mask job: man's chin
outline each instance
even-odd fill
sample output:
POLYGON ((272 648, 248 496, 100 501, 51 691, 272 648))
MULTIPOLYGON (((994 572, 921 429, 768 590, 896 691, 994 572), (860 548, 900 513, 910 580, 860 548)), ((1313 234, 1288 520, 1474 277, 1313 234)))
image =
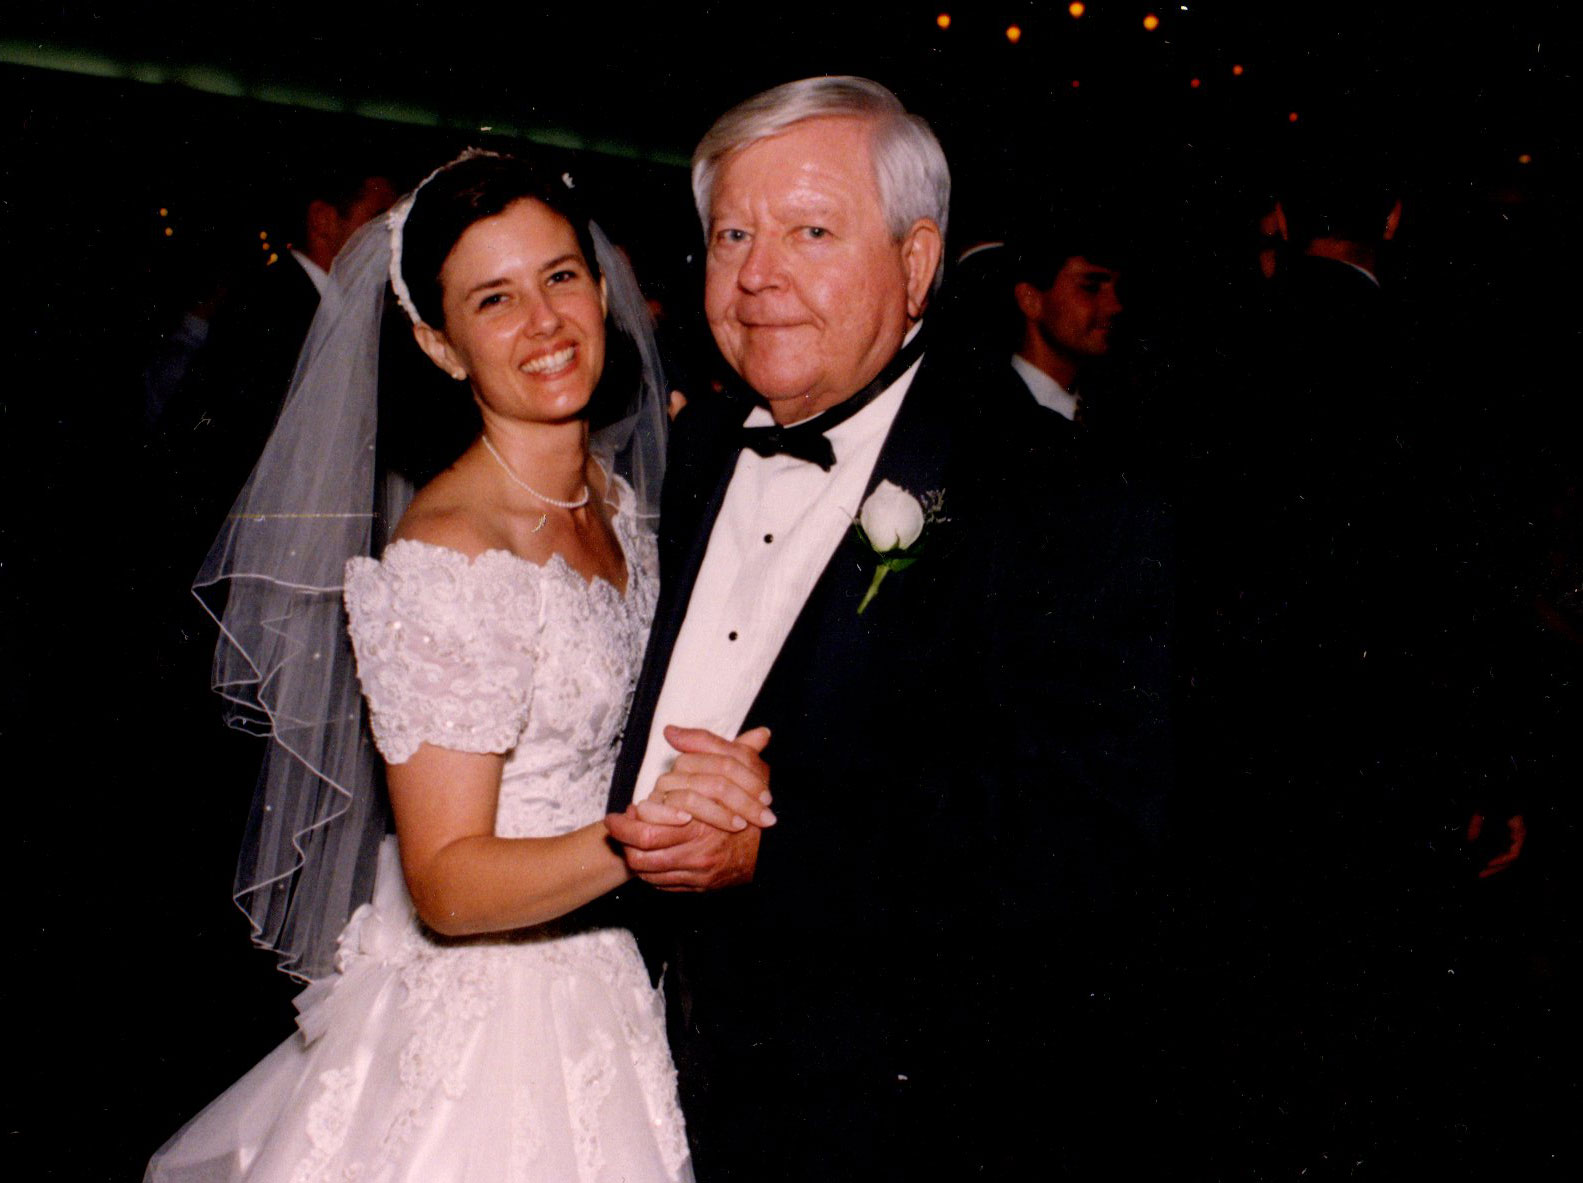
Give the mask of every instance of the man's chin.
POLYGON ((789 373, 782 368, 747 365, 739 368, 738 372, 745 382, 757 393, 771 404, 805 399, 815 386, 807 374, 789 373))

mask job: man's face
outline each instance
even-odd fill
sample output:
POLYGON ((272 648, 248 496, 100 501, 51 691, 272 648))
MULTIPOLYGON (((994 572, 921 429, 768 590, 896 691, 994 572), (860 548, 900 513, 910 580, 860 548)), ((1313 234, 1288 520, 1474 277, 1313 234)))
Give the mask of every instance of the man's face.
POLYGON ((767 400, 778 423, 795 422, 843 401, 870 382, 899 348, 911 316, 919 316, 940 251, 939 231, 930 220, 919 220, 898 243, 886 225, 870 155, 868 125, 854 118, 815 118, 794 125, 785 132, 751 144, 723 161, 713 187, 706 274, 705 311, 719 349, 736 371, 767 400))
POLYGON ((390 209, 394 204, 398 196, 391 181, 383 176, 371 176, 365 180, 356 199, 344 218, 353 231, 390 209))
POLYGON ((390 180, 382 176, 371 176, 365 180, 352 204, 343 212, 328 205, 327 233, 331 255, 336 254, 360 227, 391 208, 398 196, 390 180))
POLYGON ((1040 294, 1040 308, 1036 323, 1040 333, 1053 350, 1074 360, 1104 357, 1110 352, 1114 326, 1123 307, 1116 291, 1122 272, 1093 263, 1080 255, 1066 259, 1049 290, 1040 294))

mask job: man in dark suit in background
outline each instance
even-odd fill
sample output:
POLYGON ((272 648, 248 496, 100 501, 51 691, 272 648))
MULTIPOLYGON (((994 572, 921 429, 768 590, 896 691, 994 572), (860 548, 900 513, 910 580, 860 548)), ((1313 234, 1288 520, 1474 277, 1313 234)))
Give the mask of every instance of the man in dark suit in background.
POLYGON ((398 196, 389 178, 361 167, 342 165, 317 171, 297 189, 292 227, 284 227, 273 261, 254 282, 242 288, 217 319, 210 343, 214 366, 242 384, 225 390, 224 395, 279 408, 307 331, 328 284, 328 272, 337 254, 358 228, 390 208, 398 196))
POLYGON ((1260 828, 1273 875, 1294 875, 1297 852, 1313 853, 1327 876, 1347 857, 1338 842, 1361 834, 1357 807, 1373 793, 1358 782, 1381 774, 1380 759, 1407 739, 1401 715, 1419 704, 1397 698, 1411 672, 1415 606, 1426 527, 1411 486, 1423 478, 1417 446, 1423 434, 1405 322, 1378 278, 1381 254, 1400 224, 1401 204, 1380 177, 1346 161, 1324 160, 1285 179, 1274 213, 1290 256, 1251 332, 1241 374, 1214 384, 1199 426, 1213 433, 1192 544, 1194 586, 1213 590, 1191 623, 1214 629, 1193 672, 1206 717, 1184 732, 1225 767, 1206 779, 1206 790, 1260 828), (1240 785, 1272 799, 1253 811, 1226 795, 1240 785))
MULTIPOLYGON (((1212 383, 1199 424, 1210 435, 1185 516, 1180 651, 1185 655, 1182 793, 1204 894, 1204 936, 1194 953, 1216 992, 1198 1007, 1226 1016, 1208 1039, 1222 1066, 1197 1097, 1201 1121, 1280 1131, 1294 1146, 1323 1145, 1334 1161, 1368 1158, 1393 1177, 1431 1169, 1413 1124, 1451 1072, 1426 1068, 1455 1041, 1436 1038, 1431 992, 1451 964, 1436 935, 1463 840, 1457 802, 1474 767, 1456 720, 1472 715, 1457 689, 1471 678, 1450 642, 1462 614, 1448 539, 1466 523, 1448 512, 1458 488, 1435 438, 1449 412, 1415 347, 1415 324, 1397 295, 1385 257, 1403 210, 1380 161, 1355 148, 1312 157, 1283 181, 1273 219, 1290 251, 1249 334, 1243 372, 1212 383)), ((1245 1148, 1210 1140, 1205 1162, 1228 1176, 1246 1168, 1245 1148)))
POLYGON ((645 947, 666 965, 672 1036, 699 1175, 714 1180, 958 1177, 1086 1169, 1079 1147, 1110 1094, 1088 1035, 1101 1028, 1098 946, 1115 937, 1156 826, 1168 770, 1163 714, 1165 565, 1155 514, 1117 483, 1077 486, 1036 407, 1015 385, 968 384, 922 317, 939 273, 950 177, 934 134, 881 86, 858 78, 823 78, 785 85, 741 104, 719 120, 695 152, 694 189, 708 238, 706 311, 719 348, 748 388, 719 407, 688 407, 677 420, 661 522, 662 597, 612 791, 610 827, 638 875, 673 894, 656 897, 645 947), (644 825, 628 803, 757 758, 756 745, 715 738, 766 725, 777 824, 735 832, 644 825))
POLYGON ((1122 270, 1119 261, 1103 250, 1078 245, 1084 229, 1067 227, 1060 241, 1061 230, 1030 233, 1015 245, 1016 262, 1012 274, 1012 295, 1022 322, 1021 338, 1010 362, 1036 401, 1068 422, 1075 422, 1088 395, 1082 380, 1111 352, 1123 309, 1120 293, 1122 270))
POLYGON ((254 464, 280 410, 302 346, 328 282, 328 271, 338 251, 358 228, 390 207, 397 195, 390 179, 362 165, 321 167, 296 186, 292 216, 278 229, 270 263, 236 287, 218 307, 207 337, 197 351, 185 381, 162 418, 196 541, 207 542, 219 525, 218 515, 228 508, 254 464))

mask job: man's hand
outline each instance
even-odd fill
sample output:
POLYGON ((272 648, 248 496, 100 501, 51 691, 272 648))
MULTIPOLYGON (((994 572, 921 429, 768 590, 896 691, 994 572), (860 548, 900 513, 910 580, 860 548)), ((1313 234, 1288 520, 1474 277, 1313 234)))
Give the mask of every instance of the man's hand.
POLYGON ((626 813, 607 816, 606 824, 613 837, 623 843, 626 862, 635 875, 658 889, 677 892, 701 892, 744 884, 752 880, 762 831, 755 825, 732 835, 695 820, 682 827, 645 824, 635 816, 635 807, 630 807, 626 813), (646 848, 639 843, 651 840, 664 844, 646 848))
POLYGON ((768 808, 768 768, 759 756, 769 739, 769 730, 760 727, 744 733, 733 743, 704 730, 666 727, 666 740, 681 753, 670 771, 660 778, 651 797, 605 819, 610 833, 624 848, 623 854, 631 871, 658 889, 674 891, 706 891, 746 883, 753 877, 762 829, 776 822, 768 808), (676 824, 683 815, 692 819, 676 824))

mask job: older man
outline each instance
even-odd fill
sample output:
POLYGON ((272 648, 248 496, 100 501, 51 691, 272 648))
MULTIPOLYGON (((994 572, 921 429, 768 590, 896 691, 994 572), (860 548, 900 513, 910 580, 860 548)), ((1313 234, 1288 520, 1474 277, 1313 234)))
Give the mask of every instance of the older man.
POLYGON ((706 309, 719 348, 748 388, 722 409, 690 407, 678 418, 661 528, 662 598, 611 796, 616 811, 689 775, 719 775, 756 760, 762 732, 731 745, 714 737, 767 726, 776 825, 733 832, 644 825, 633 808, 608 820, 634 871, 660 889, 646 946, 667 965, 672 1034, 700 1178, 718 1180, 937 1177, 1037 1161, 1029 1142, 1047 1131, 1014 1119, 1012 1082, 1049 1040, 1044 960, 1114 886, 1119 852, 1137 849, 1161 784, 1148 684, 1159 677, 1158 647, 1138 632, 1154 615, 1157 562, 1109 490, 1077 492, 1045 468, 1047 427, 1019 389, 967 388, 922 319, 939 272, 951 182, 938 141, 886 88, 859 78, 822 78, 788 84, 751 99, 718 120, 694 154, 694 189, 708 241, 706 309))

